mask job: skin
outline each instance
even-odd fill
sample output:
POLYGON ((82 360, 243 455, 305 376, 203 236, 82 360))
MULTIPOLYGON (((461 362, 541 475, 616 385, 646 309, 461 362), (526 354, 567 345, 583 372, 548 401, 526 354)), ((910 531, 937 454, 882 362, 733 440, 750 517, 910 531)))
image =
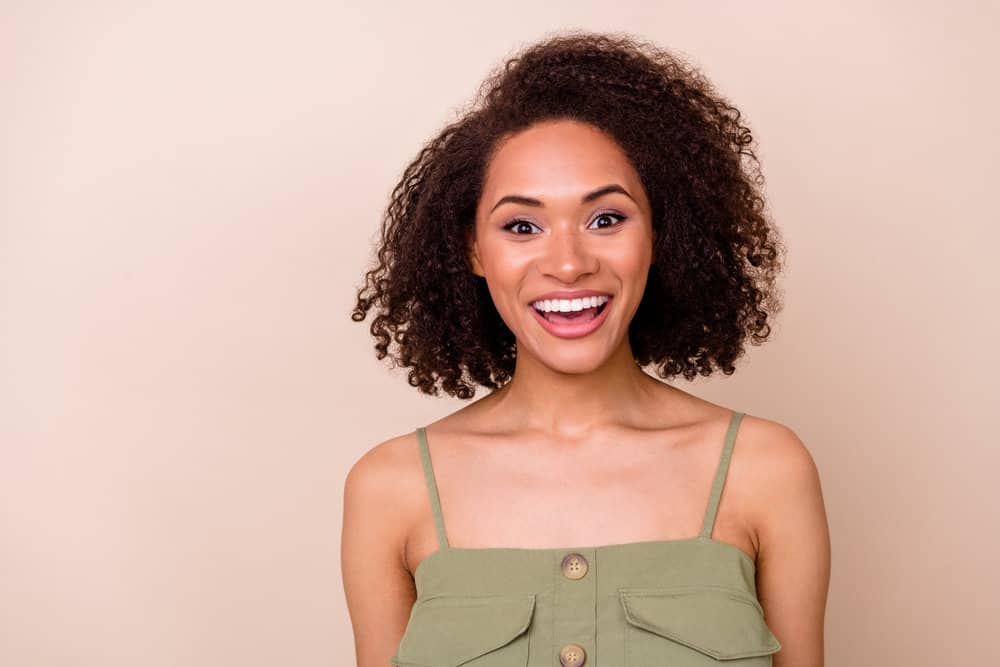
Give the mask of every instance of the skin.
MULTIPOLYGON (((600 131, 576 121, 558 120, 538 124, 504 141, 490 164, 468 244, 472 271, 485 279, 497 309, 518 340, 517 366, 509 384, 426 427, 450 546, 550 548, 684 538, 698 534, 731 411, 650 377, 634 363, 626 331, 642 296, 653 255, 650 205, 638 175, 618 145, 600 131), (528 303, 549 290, 589 288, 613 294, 607 319, 597 331, 578 339, 560 339, 546 332, 534 318, 528 303), (612 183, 630 194, 610 193, 584 204, 581 197, 612 183), (494 205, 509 194, 536 199, 541 205, 511 202, 494 205)), ((746 414, 740 426, 712 536, 742 550, 757 563, 757 590, 767 623, 784 647, 772 657, 774 667, 822 667, 824 643, 823 630, 830 566, 830 542, 818 471, 808 450, 792 430, 776 422, 746 414)), ((345 481, 342 544, 342 571, 359 667, 384 667, 401 639, 416 595, 413 572, 438 544, 415 436, 412 432, 375 445, 353 465, 345 481)))

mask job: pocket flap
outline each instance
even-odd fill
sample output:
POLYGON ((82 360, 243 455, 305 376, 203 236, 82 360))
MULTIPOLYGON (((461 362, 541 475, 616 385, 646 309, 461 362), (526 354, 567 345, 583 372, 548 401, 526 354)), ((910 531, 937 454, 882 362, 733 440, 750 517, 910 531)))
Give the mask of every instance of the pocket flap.
POLYGON ((752 595, 735 588, 704 586, 688 586, 667 588, 628 588, 618 589, 627 622, 633 626, 686 646, 720 660, 768 655, 780 651, 781 645, 766 624, 760 604, 752 595))
MULTIPOLYGON (((529 629, 535 607, 535 593, 490 595, 438 595, 417 601, 413 607, 405 633, 396 652, 391 659, 392 664, 401 667, 458 667, 473 659, 510 644, 529 629)), ((528 648, 525 644, 524 651, 526 657, 528 648)))

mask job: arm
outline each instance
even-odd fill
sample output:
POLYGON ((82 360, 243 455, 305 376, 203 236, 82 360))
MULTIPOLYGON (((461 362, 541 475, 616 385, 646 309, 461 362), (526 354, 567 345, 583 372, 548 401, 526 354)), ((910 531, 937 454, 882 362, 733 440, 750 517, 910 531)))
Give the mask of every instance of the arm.
POLYGON ((758 528, 759 545, 757 575, 758 596, 765 611, 766 622, 783 646, 773 657, 773 667, 824 667, 824 623, 831 564, 830 539, 818 471, 808 450, 793 431, 772 421, 759 441, 761 455, 757 460, 757 495, 755 524, 758 528))
MULTIPOLYGON (((386 667, 404 632, 416 595, 413 580, 405 564, 406 525, 404 508, 409 507, 403 499, 407 485, 402 483, 406 471, 405 436, 378 445, 363 455, 348 472, 344 488, 341 558, 343 584, 354 635, 357 667, 386 667)), ((412 450, 416 451, 416 443, 409 443, 412 450)))

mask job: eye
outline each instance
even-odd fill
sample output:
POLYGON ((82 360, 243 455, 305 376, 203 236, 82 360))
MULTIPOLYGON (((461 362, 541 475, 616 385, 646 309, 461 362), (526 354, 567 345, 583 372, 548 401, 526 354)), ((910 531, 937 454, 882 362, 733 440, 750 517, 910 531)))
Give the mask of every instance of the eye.
POLYGON ((516 235, 528 235, 531 233, 523 234, 521 232, 513 232, 513 230, 516 228, 523 226, 534 226, 534 224, 527 220, 521 219, 516 219, 509 222, 502 227, 503 230, 507 230, 512 232, 516 235))
MULTIPOLYGON (((538 229, 535 224, 527 220, 518 218, 511 221, 502 226, 503 230, 510 231, 516 235, 531 235, 530 227, 534 227, 538 229)), ((610 211, 606 211, 599 214, 594 220, 595 222, 604 219, 608 219, 614 221, 609 224, 599 225, 598 229, 604 229, 616 226, 628 218, 627 216, 610 211)))
POLYGON ((600 213, 595 219, 595 222, 604 219, 612 219, 615 221, 611 224, 604 225, 597 228, 604 229, 618 225, 627 218, 626 216, 608 211, 600 213))

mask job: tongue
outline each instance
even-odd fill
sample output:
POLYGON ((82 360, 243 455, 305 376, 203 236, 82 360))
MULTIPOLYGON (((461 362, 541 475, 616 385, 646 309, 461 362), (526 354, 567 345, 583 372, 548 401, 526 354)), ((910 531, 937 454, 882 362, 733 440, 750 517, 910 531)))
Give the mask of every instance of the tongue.
POLYGON ((597 308, 586 308, 579 311, 557 312, 549 312, 544 315, 550 321, 556 323, 565 323, 579 321, 587 321, 593 319, 596 315, 597 308))

